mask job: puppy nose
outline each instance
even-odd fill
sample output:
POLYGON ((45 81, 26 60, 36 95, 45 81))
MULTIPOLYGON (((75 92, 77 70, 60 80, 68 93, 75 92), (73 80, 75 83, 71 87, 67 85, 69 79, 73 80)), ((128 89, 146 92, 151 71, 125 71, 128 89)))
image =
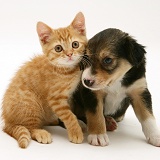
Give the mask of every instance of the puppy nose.
POLYGON ((93 85, 95 81, 94 80, 84 79, 84 82, 86 86, 91 87, 93 85))

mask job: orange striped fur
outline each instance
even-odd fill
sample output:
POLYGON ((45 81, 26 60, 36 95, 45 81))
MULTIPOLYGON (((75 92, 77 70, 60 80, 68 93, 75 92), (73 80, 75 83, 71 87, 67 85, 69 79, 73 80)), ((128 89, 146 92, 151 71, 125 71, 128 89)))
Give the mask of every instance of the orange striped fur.
POLYGON ((69 103, 69 99, 76 88, 80 80, 81 75, 81 71, 79 69, 79 63, 81 59, 85 49, 87 41, 85 31, 85 23, 83 14, 80 11, 76 16, 71 24, 67 28, 52 29, 48 26, 42 22, 38 22, 37 27, 37 32, 39 36, 43 51, 44 54, 35 57, 30 61, 23 65, 12 80, 4 96, 2 107, 2 117, 4 121, 4 131, 17 140, 20 147, 25 148, 27 147, 31 139, 35 140, 41 143, 51 143, 52 139, 51 134, 47 131, 43 129, 43 125, 58 124, 58 118, 62 120, 66 127, 68 132, 69 140, 74 143, 81 143, 83 140, 83 134, 76 117, 71 111, 69 103))

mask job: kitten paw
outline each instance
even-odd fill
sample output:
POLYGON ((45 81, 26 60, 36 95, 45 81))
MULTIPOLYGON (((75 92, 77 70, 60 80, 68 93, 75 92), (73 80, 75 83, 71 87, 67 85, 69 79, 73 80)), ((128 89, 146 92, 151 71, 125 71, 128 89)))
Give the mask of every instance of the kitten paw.
POLYGON ((35 140, 40 143, 47 144, 51 143, 52 141, 52 137, 50 133, 45 130, 41 129, 35 129, 31 132, 31 136, 33 140, 35 140))
POLYGON ((83 139, 84 139, 82 130, 80 127, 79 129, 75 129, 71 131, 68 132, 69 140, 72 142, 77 144, 82 143, 83 139))
POLYGON ((106 127, 107 131, 112 131, 116 130, 118 126, 115 120, 113 120, 115 119, 109 116, 106 116, 105 119, 106 123, 106 127))
POLYGON ((98 146, 105 146, 109 145, 109 139, 107 134, 106 133, 104 134, 90 134, 88 137, 88 141, 91 145, 98 146))

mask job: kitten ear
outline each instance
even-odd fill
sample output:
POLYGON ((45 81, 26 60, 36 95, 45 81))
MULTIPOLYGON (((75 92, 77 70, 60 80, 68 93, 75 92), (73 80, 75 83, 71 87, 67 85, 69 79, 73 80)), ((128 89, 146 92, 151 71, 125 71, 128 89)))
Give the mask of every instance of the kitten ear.
POLYGON ((39 38, 42 43, 43 44, 47 44, 45 43, 49 42, 52 32, 52 29, 48 26, 42 22, 38 22, 37 25, 37 31, 39 38))
POLYGON ((85 24, 85 20, 84 16, 82 12, 79 12, 75 17, 71 24, 72 27, 77 30, 80 34, 85 35, 86 33, 85 24))

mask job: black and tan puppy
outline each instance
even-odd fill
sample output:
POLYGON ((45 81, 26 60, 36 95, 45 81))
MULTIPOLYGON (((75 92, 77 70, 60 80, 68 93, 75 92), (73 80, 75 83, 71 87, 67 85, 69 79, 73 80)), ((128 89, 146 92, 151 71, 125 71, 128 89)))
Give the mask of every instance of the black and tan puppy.
POLYGON ((145 66, 146 62, 145 55, 146 52, 143 46, 137 43, 137 41, 130 36, 128 34, 117 29, 107 29, 99 33, 89 40, 88 45, 86 52, 91 62, 91 66, 86 68, 83 72, 82 77, 82 82, 85 87, 84 88, 81 84, 78 91, 74 94, 73 101, 74 106, 76 106, 72 108, 79 118, 83 120, 86 118, 88 129, 89 134, 88 139, 89 143, 93 145, 99 145, 103 146, 108 145, 109 141, 106 131, 105 120, 104 116, 109 116, 113 117, 117 121, 122 120, 126 111, 131 103, 136 115, 142 126, 142 129, 146 138, 149 143, 155 146, 160 146, 160 131, 157 126, 152 110, 152 104, 151 95, 148 89, 145 74, 146 71, 145 66))

